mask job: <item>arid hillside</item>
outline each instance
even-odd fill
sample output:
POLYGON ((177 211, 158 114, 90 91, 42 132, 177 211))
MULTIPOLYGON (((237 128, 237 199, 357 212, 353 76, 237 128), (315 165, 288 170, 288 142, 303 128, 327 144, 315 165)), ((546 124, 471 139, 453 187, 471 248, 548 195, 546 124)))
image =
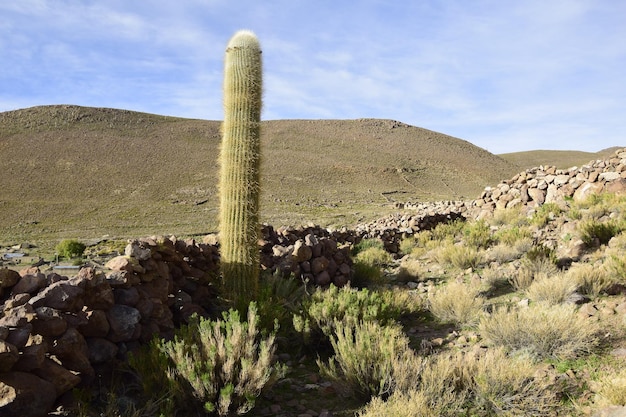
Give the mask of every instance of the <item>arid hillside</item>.
POLYGON ((560 169, 564 169, 585 164, 593 160, 601 160, 610 157, 616 150, 621 148, 619 145, 596 152, 587 152, 571 150, 566 151, 558 150, 536 150, 521 152, 501 154, 499 156, 508 161, 524 168, 529 168, 541 166, 555 166, 560 169))
MULTIPOLYGON (((30 238, 84 238, 104 236, 119 237, 153 234, 198 234, 216 230, 218 156, 220 138, 218 121, 182 119, 121 110, 60 105, 38 107, 0 113, 0 166, 4 179, 0 192, 0 241, 7 242, 30 238)), ((360 119, 356 120, 287 120, 263 122, 262 215, 264 221, 277 225, 299 224, 313 222, 325 225, 348 225, 385 213, 394 202, 474 198, 485 188, 520 171, 523 166, 510 159, 501 158, 463 140, 391 120, 360 119)))

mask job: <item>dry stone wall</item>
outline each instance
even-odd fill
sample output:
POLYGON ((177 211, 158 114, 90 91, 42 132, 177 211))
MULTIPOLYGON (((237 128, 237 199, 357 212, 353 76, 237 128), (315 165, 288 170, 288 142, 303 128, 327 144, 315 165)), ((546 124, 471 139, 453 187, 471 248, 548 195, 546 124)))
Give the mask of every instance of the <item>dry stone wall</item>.
POLYGON ((564 204, 570 198, 576 201, 581 201, 593 194, 608 192, 619 194, 626 192, 626 149, 619 149, 609 159, 592 161, 584 165, 567 169, 558 169, 552 166, 532 168, 521 172, 512 178, 504 181, 495 186, 486 187, 478 199, 463 201, 444 201, 428 203, 409 203, 396 204, 402 211, 368 223, 357 225, 355 231, 357 240, 365 237, 382 239, 387 249, 393 253, 397 253, 399 240, 421 230, 428 230, 440 223, 457 219, 478 219, 491 216, 496 210, 521 206, 529 212, 546 203, 564 204))
MULTIPOLYGON (((0 318, 0 416, 40 417, 47 414, 64 395, 75 387, 92 383, 99 369, 116 360, 124 359, 126 353, 148 342, 156 335, 171 338, 176 327, 185 322, 194 313, 204 316, 211 314, 216 294, 214 285, 219 275, 219 245, 213 235, 204 242, 162 237, 155 237, 133 240, 126 246, 125 253, 108 260, 104 272, 90 267, 81 269, 74 277, 62 276, 53 272, 45 274, 36 267, 27 268, 19 272, 9 269, 0 269, 0 300, 2 307, 0 318)), ((263 268, 271 273, 292 274, 320 286, 343 285, 351 279, 353 271, 347 245, 334 239, 332 234, 317 227, 274 229, 267 225, 263 230, 264 239, 259 243, 263 258, 263 268)))

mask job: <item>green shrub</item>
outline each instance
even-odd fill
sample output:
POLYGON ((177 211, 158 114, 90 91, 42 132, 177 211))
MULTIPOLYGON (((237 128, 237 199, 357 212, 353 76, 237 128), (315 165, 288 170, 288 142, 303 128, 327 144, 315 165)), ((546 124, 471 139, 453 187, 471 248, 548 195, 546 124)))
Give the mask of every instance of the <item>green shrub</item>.
POLYGON ((371 248, 376 248, 384 250, 384 246, 382 240, 377 238, 367 238, 362 240, 356 244, 352 246, 351 251, 352 256, 355 256, 364 251, 371 248))
POLYGON ((355 287, 360 287, 375 286, 381 283, 383 278, 383 272, 381 267, 364 262, 360 260, 355 260, 353 264, 354 272, 353 276, 351 280, 351 284, 355 287))
POLYGON ((492 236, 490 228, 488 224, 483 220, 479 220, 471 223, 467 223, 463 230, 464 234, 464 240, 466 244, 472 247, 477 248, 487 248, 492 242, 492 236))
POLYGON ((440 223, 435 226, 431 231, 432 240, 442 241, 445 240, 453 239, 462 232, 466 224, 465 220, 457 219, 450 222, 440 223))
POLYGON ((405 254, 410 254, 419 246, 419 242, 416 238, 415 236, 410 236, 412 237, 405 238, 400 241, 399 248, 400 253, 405 254))
POLYGON ((498 226, 513 226, 513 228, 517 228, 528 224, 529 220, 525 213, 521 210, 522 205, 510 208, 502 209, 496 209, 491 220, 491 224, 498 226))
POLYGON ((382 248, 376 247, 370 247, 359 252, 354 258, 355 262, 360 262, 371 266, 382 267, 389 264, 393 261, 392 255, 382 248))
POLYGON ((579 223, 579 231, 581 236, 581 240, 588 246, 593 246, 597 242, 601 244, 606 244, 621 231, 620 228, 616 222, 612 221, 601 222, 596 220, 587 220, 579 223))
POLYGON ((292 275, 288 277, 283 277, 278 271, 274 274, 265 273, 261 275, 259 285, 259 293, 257 301, 260 328, 264 331, 270 331, 278 325, 278 330, 281 336, 288 337, 293 334, 292 319, 292 315, 300 311, 303 299, 306 294, 306 284, 299 280, 295 279, 292 275))
POLYGON ((502 346, 509 352, 523 352, 537 359, 544 359, 548 358, 559 359, 573 358, 591 352, 598 343, 597 335, 599 330, 597 323, 579 314, 573 306, 565 304, 550 306, 538 303, 530 307, 509 310, 505 309, 499 309, 494 311, 491 316, 483 316, 480 321, 479 330, 483 336, 497 346, 502 346))
POLYGON ((55 250, 59 256, 69 259, 82 256, 86 248, 86 245, 76 240, 72 239, 65 239, 60 242, 56 245, 55 250))
POLYGON ((541 206, 537 208, 531 218, 531 223, 537 226, 542 227, 546 225, 551 221, 555 219, 557 215, 561 214, 562 210, 556 203, 546 203, 541 206))
POLYGON ((331 336, 331 343, 335 353, 327 364, 318 359, 317 363, 322 375, 334 381, 344 393, 367 399, 373 396, 388 396, 398 389, 402 389, 419 374, 422 362, 409 347, 409 341, 399 325, 392 325, 382 326, 378 323, 371 321, 349 323, 336 321, 335 326, 336 330, 335 335, 331 336))
POLYGON ((357 323, 363 321, 376 321, 383 325, 397 320, 401 315, 421 310, 420 298, 416 295, 407 291, 393 290, 371 291, 367 289, 356 289, 346 286, 339 288, 331 284, 328 289, 320 289, 313 293, 310 299, 304 303, 303 314, 294 316, 294 327, 304 335, 305 341, 313 334, 306 334, 311 331, 318 340, 321 336, 329 337, 334 334, 336 322, 357 323))
POLYGON ((529 228, 525 227, 520 228, 516 226, 512 227, 503 228, 499 230, 495 233, 494 239, 500 243, 506 245, 513 246, 517 242, 523 239, 532 238, 532 233, 529 228))
POLYGON ((175 408, 197 412, 201 409, 212 415, 226 416, 235 414, 244 414, 254 407, 255 400, 264 388, 268 386, 283 374, 284 370, 282 366, 273 363, 275 334, 271 334, 266 338, 260 338, 258 330, 258 318, 256 305, 251 303, 248 310, 247 322, 242 322, 238 312, 234 310, 224 313, 222 320, 211 321, 194 316, 190 324, 182 327, 176 332, 175 339, 171 341, 154 340, 149 349, 132 358, 131 363, 141 377, 144 389, 147 393, 166 392, 172 399, 165 403, 162 412, 169 416, 175 408))

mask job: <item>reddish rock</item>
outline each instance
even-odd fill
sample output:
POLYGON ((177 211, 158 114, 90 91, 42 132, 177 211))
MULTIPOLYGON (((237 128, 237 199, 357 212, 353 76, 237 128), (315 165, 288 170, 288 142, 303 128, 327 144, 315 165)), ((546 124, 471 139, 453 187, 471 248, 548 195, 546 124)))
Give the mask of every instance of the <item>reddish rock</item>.
POLYGON ((78 325, 78 329, 83 336, 88 337, 106 337, 110 329, 110 326, 107 318, 107 314, 102 310, 92 310, 86 312, 86 323, 79 326, 78 325))
POLYGON ((36 317, 32 322, 33 328, 33 333, 45 336, 52 336, 54 337, 62 335, 66 330, 68 326, 66 321, 59 311, 50 307, 43 306, 35 309, 36 317))
POLYGON ((34 308, 46 306, 65 311, 75 312, 80 310, 84 304, 83 296, 84 290, 78 286, 74 285, 68 281, 59 281, 42 290, 39 294, 32 298, 29 302, 34 308))
POLYGON ((315 284, 319 286, 325 286, 331 283, 331 278, 327 271, 323 271, 321 272, 315 276, 315 284))
POLYGON ((307 246, 303 240, 298 240, 295 244, 291 256, 295 262, 302 262, 307 261, 311 258, 312 254, 312 250, 310 246, 307 246))
POLYGON ((114 343, 104 338, 88 338, 87 343, 89 351, 89 361, 93 364, 100 364, 108 362, 115 358, 119 350, 118 346, 114 343))
POLYGON ((12 370, 18 371, 29 372, 42 367, 47 351, 47 344, 40 335, 31 336, 31 337, 26 346, 21 350, 19 359, 12 370))
POLYGON ((311 261, 311 272, 315 275, 316 275, 323 271, 327 268, 329 264, 329 260, 326 257, 322 256, 323 257, 316 258, 311 261))
POLYGON ((3 340, 0 340, 0 372, 6 372, 12 369, 14 365, 19 359, 19 353, 18 348, 14 345, 3 340))
POLYGON ((21 327, 35 319, 36 315, 33 308, 31 304, 27 303, 5 311, 3 316, 0 320, 0 326, 4 326, 10 328, 21 327))
POLYGON ((41 273, 35 274, 27 274, 23 275, 19 281, 12 289, 13 294, 23 293, 36 294, 39 290, 43 288, 48 284, 48 280, 46 279, 45 275, 41 273))
POLYGON ((70 371, 53 360, 49 358, 45 358, 41 367, 35 370, 34 374, 43 379, 53 384, 55 391, 57 397, 74 388, 81 382, 81 377, 70 371))
POLYGON ((6 268, 2 268, 4 269, 0 269, 0 288, 8 288, 14 286, 19 281, 20 277, 19 273, 13 270, 6 268))
POLYGON ((39 417, 45 416, 51 409, 57 396, 55 386, 51 382, 44 380, 33 374, 21 372, 9 372, 0 374, 0 416, 39 417))

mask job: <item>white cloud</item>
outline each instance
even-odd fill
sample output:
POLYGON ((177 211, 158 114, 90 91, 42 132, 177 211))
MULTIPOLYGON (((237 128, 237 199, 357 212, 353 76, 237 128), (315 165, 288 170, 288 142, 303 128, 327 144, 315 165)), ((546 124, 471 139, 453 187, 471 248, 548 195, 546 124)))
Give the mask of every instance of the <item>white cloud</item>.
POLYGON ((173 2, 167 0, 87 2, 76 0, 23 0, 0 4, 0 10, 7 18, 0 21, 0 54, 3 58, 0 81, 6 88, 0 110, 9 110, 11 105, 52 104, 59 102, 114 107, 190 117, 221 118, 221 72, 225 43, 236 30, 247 27, 258 34, 264 51, 265 79, 265 118, 343 118, 376 117, 392 118, 462 138, 493 151, 523 150, 536 147, 569 148, 575 143, 578 149, 591 150, 614 145, 626 131, 623 112, 626 90, 621 72, 626 65, 626 28, 620 20, 626 13, 626 4, 609 0, 533 0, 511 3, 492 0, 462 1, 389 2, 372 0, 357 3, 317 2, 277 0, 260 1, 192 0, 173 2))

